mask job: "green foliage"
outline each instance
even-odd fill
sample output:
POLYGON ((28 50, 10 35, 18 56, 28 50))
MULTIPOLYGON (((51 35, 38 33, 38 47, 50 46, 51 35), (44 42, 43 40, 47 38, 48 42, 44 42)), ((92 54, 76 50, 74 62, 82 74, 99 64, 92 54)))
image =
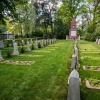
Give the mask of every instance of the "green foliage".
POLYGON ((100 28, 99 27, 100 26, 96 27, 95 31, 92 33, 87 33, 85 37, 85 40, 94 41, 98 38, 100 38, 100 28))
MULTIPOLYGON (((40 49, 28 52, 25 53, 24 56, 14 56, 8 60, 25 61, 35 61, 35 63, 31 65, 24 65, 8 64, 0 63, 0 79, 2 80, 0 83, 0 88, 2 91, 0 95, 0 99, 5 99, 7 100, 9 97, 9 100, 13 100, 17 99, 24 100, 50 100, 48 99, 55 100, 66 100, 68 87, 67 82, 67 81, 69 74, 69 69, 68 69, 70 57, 73 50, 73 45, 74 41, 69 41, 64 40, 60 41, 57 41, 57 43, 49 45, 48 48, 40 48, 40 49), (35 57, 37 55, 43 55, 43 57, 35 57), (28 55, 32 55, 33 57, 29 57, 28 55), (56 49, 54 50, 49 50, 51 49, 56 49), (38 52, 33 52, 36 51, 38 52), (50 51, 49 53, 47 52, 50 51), (69 49, 66 49, 67 48, 69 49), (46 52, 43 52, 44 51, 46 52)), ((3 56, 5 53, 5 49, 3 52, 3 56)))
POLYGON ((41 48, 41 43, 39 41, 38 46, 38 48, 41 48))
POLYGON ((6 56, 7 58, 11 58, 12 56, 10 49, 9 48, 6 52, 6 56))
POLYGON ((93 89, 87 89, 86 86, 85 79, 93 79, 100 80, 100 76, 99 73, 100 73, 99 71, 95 71, 91 70, 92 71, 87 70, 83 70, 83 66, 100 66, 100 59, 99 61, 100 57, 100 53, 99 55, 100 49, 100 45, 99 45, 94 42, 90 42, 81 40, 81 41, 78 42, 79 50, 79 54, 81 59, 80 60, 80 66, 81 64, 79 72, 81 77, 81 81, 82 79, 81 84, 82 84, 81 87, 81 100, 99 100, 100 96, 100 91, 93 89), (89 58, 91 59, 88 59, 89 58))
POLYGON ((31 50, 34 50, 34 44, 31 45, 31 50))
POLYGON ((21 54, 25 53, 25 48, 22 46, 20 50, 20 53, 23 53, 21 54))

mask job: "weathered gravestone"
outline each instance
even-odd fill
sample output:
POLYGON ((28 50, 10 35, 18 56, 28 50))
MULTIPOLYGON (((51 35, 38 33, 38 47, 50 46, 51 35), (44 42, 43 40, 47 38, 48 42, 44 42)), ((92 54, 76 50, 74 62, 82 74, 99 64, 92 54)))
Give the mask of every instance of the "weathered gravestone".
POLYGON ((76 47, 74 47, 74 52, 78 59, 78 48, 76 47))
POLYGON ((68 95, 67 100, 80 100, 80 85, 79 78, 79 74, 75 68, 71 73, 69 79, 69 84, 68 95))
POLYGON ((24 40, 20 40, 22 41, 22 45, 26 45, 25 44, 24 40))
POLYGON ((77 58, 75 54, 72 55, 71 65, 71 69, 75 69, 77 61, 77 58))
POLYGON ((98 44, 100 44, 100 39, 98 39, 98 44))
POLYGON ((0 41, 0 48, 4 48, 4 45, 3 41, 0 41))
POLYGON ((51 39, 49 39, 49 44, 51 44, 51 39))
POLYGON ((41 42, 41 47, 44 47, 44 43, 43 38, 41 42))
POLYGON ((96 43, 98 43, 98 37, 96 40, 96 43))
POLYGON ((13 55, 19 55, 19 53, 17 43, 14 43, 13 55))
POLYGON ((4 59, 3 58, 1 54, 1 49, 0 51, 0 61, 4 59))
POLYGON ((30 46, 30 44, 28 40, 27 43, 27 47, 26 51, 31 51, 30 46))
POLYGON ((33 42, 31 38, 30 40, 30 44, 33 44, 33 42))
POLYGON ((48 46, 48 40, 47 38, 46 43, 48 46))
POLYGON ((16 43, 15 40, 12 40, 12 42, 13 48, 15 43, 16 43))
POLYGON ((44 40, 44 44, 46 47, 47 43, 46 45, 46 40, 44 40))
POLYGON ((35 49, 38 49, 38 43, 37 38, 34 45, 35 49))

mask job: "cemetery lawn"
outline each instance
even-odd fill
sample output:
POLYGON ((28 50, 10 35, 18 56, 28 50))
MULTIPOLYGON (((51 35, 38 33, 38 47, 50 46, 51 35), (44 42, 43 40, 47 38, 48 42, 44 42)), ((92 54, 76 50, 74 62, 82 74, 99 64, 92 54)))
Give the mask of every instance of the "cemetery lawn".
MULTIPOLYGON (((79 71, 82 82, 81 85, 81 100, 100 100, 100 90, 90 89, 86 88, 85 80, 87 79, 100 80, 100 75, 100 71, 89 70, 85 70, 84 71, 83 66, 88 66, 92 67, 95 66, 99 66, 100 68, 100 45, 99 45, 94 42, 89 42, 81 40, 82 41, 78 41, 79 53, 79 59, 81 60, 79 60, 81 67, 79 71)), ((95 82, 95 83, 99 83, 95 85, 100 86, 100 81, 99 82, 95 82)))
MULTIPOLYGON (((12 56, 12 58, 6 58, 4 59, 6 60, 25 61, 34 61, 35 63, 31 65, 20 65, 12 64, 0 63, 0 100, 66 100, 67 98, 68 87, 67 80, 70 72, 69 71, 70 64, 71 60, 71 56, 73 53, 73 49, 74 41, 73 41, 60 40, 56 42, 58 43, 52 44, 43 48, 41 48, 37 50, 33 50, 29 52, 25 52, 24 55, 20 56, 12 56), (38 55, 43 55, 41 56, 38 55)), ((85 77, 91 77, 91 73, 92 74, 94 78, 99 78, 98 76, 99 72, 95 73, 96 72, 91 72, 89 73, 86 71, 83 71, 81 68, 80 72, 83 80, 85 77)), ((89 91, 95 96, 98 95, 100 98, 100 94, 97 90, 95 93, 95 90, 90 90, 86 89, 85 86, 83 86, 82 95, 88 97, 88 94, 85 94, 89 91)), ((5 57, 5 53, 7 49, 6 48, 3 52, 4 56, 5 57)), ((82 64, 84 63, 83 61, 82 64)), ((88 99, 83 99, 86 100, 88 99)))

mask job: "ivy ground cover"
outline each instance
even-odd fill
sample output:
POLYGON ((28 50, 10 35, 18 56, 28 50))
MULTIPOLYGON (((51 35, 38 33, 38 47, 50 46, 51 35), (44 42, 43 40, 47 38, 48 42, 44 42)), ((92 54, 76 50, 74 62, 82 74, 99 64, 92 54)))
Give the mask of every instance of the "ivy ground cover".
POLYGON ((95 87, 100 86, 100 80, 99 82, 100 78, 100 71, 96 71, 94 70, 95 68, 93 67, 98 67, 96 66, 100 67, 100 45, 99 45, 94 42, 89 42, 81 40, 81 41, 78 42, 79 50, 79 54, 80 64, 81 66, 80 71, 79 71, 82 82, 81 85, 81 100, 100 100, 100 90, 92 89, 87 88, 86 85, 86 79, 90 80, 91 85, 95 87), (86 66, 91 67, 90 70, 85 70, 84 71, 83 66, 86 66), (94 79, 96 81, 94 82, 94 79), (91 80, 93 80, 92 82, 91 80))
MULTIPOLYGON (((25 52, 21 57, 21 55, 17 56, 12 56, 12 58, 5 58, 5 60, 23 61, 34 61, 34 63, 30 65, 24 64, 23 65, 13 64, 15 62, 9 63, 0 63, 0 100, 66 100, 67 98, 67 92, 68 88, 67 81, 69 74, 69 69, 68 69, 70 66, 71 56, 73 52, 73 49, 74 41, 59 40, 61 41, 57 41, 57 43, 49 45, 49 46, 42 48, 41 48, 37 50, 33 50, 29 52, 25 52)), ((5 54, 4 52, 7 50, 3 51, 3 54, 5 54)))

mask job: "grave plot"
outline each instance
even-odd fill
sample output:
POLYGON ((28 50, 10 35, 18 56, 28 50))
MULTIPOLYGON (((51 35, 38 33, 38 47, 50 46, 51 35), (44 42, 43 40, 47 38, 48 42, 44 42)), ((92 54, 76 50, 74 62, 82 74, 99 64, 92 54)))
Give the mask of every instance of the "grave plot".
POLYGON ((47 50, 51 50, 52 51, 57 50, 52 48, 47 48, 47 50))
POLYGON ((6 58, 10 60, 28 61, 32 61, 32 60, 36 62, 35 64, 25 66, 23 65, 7 64, 1 64, 0 62, 0 88, 2 91, 0 94, 0 99, 5 99, 5 100, 9 98, 9 100, 14 100, 18 99, 23 100, 59 100, 60 97, 62 99, 60 100, 65 100, 66 98, 68 87, 66 87, 66 81, 68 77, 69 68, 68 70, 69 62, 71 60, 67 60, 65 59, 70 59, 71 54, 73 50, 73 42, 75 41, 64 41, 60 40, 62 41, 58 41, 58 43, 64 43, 59 47, 53 52, 54 51, 49 51, 52 53, 38 52, 40 53, 33 51, 44 51, 48 50, 45 48, 47 47, 41 48, 38 50, 34 50, 29 52, 25 52, 26 55, 44 55, 44 57, 39 59, 37 58, 33 58, 26 56, 14 56, 11 58, 6 58), (66 49, 67 48, 69 49, 66 49))
POLYGON ((100 71, 100 66, 83 66, 84 71, 85 70, 96 71, 100 71))
POLYGON ((90 89, 95 89, 100 90, 100 80, 94 79, 86 79, 86 87, 90 89))
POLYGON ((81 56, 81 60, 96 60, 100 61, 100 57, 87 56, 83 56, 82 58, 81 56))
POLYGON ((49 50, 35 50, 31 52, 39 52, 48 53, 52 52, 49 50))
POLYGON ((5 60, 1 62, 0 63, 10 64, 17 65, 31 65, 35 63, 35 61, 21 61, 9 60, 5 60))
POLYGON ((94 42, 82 41, 84 40, 78 42, 79 44, 78 43, 79 48, 80 64, 81 65, 80 69, 81 67, 80 73, 82 78, 80 79, 84 80, 82 82, 81 93, 82 93, 81 95, 83 96, 83 100, 99 100, 100 98, 100 91, 97 90, 100 90, 100 72, 99 74, 100 68, 100 46, 96 45, 94 42), (88 89, 85 88, 87 87, 88 89))
POLYGON ((22 56, 33 57, 43 57, 45 55, 38 55, 40 54, 32 55, 28 55, 22 54, 18 56, 22 56))

